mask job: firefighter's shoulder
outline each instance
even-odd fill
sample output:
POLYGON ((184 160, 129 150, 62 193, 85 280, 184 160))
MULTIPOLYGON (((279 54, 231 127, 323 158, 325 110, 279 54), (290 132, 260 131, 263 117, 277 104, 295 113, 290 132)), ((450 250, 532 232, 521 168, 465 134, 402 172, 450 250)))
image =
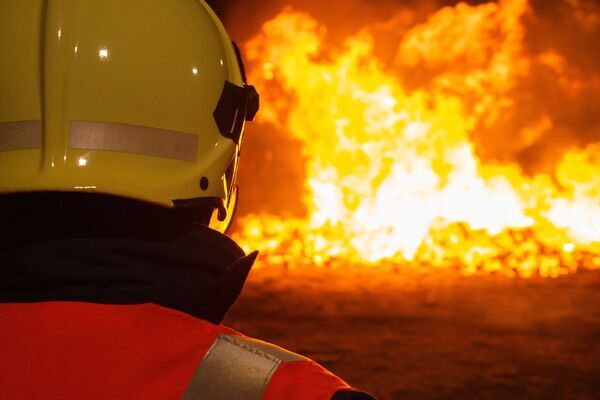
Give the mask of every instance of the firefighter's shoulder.
POLYGON ((238 334, 219 334, 203 358, 186 389, 183 400, 192 400, 209 398, 213 400, 225 400, 229 399, 246 400, 374 400, 372 396, 353 389, 341 379, 310 359, 272 344, 238 334))

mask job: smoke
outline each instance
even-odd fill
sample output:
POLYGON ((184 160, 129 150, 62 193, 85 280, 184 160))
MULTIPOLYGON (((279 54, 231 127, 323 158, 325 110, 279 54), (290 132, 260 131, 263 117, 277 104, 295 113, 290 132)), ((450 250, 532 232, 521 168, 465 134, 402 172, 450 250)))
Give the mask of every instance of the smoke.
MULTIPOLYGON (((274 17, 287 6, 311 15, 327 29, 326 46, 334 48, 349 36, 365 30, 374 37, 375 55, 408 88, 420 89, 439 88, 439 81, 451 82, 467 72, 499 67, 492 64, 501 52, 521 54, 527 65, 514 66, 510 85, 502 86, 502 80, 482 81, 472 91, 460 93, 473 107, 473 113, 484 113, 471 133, 481 159, 497 162, 517 162, 526 173, 551 172, 564 153, 600 141, 600 53, 596 50, 600 37, 600 6, 595 0, 530 0, 519 21, 525 29, 510 38, 502 28, 489 32, 468 20, 468 5, 485 7, 491 4, 489 18, 503 18, 502 9, 510 6, 511 1, 472 1, 460 3, 455 1, 346 0, 342 2, 327 2, 320 0, 232 0, 215 1, 211 4, 224 21, 233 38, 242 46, 259 32, 263 24, 274 17), (433 33, 428 31, 428 23, 441 12, 453 13, 455 24, 466 23, 464 33, 453 37, 456 26, 450 25, 433 33), (498 94, 498 98, 487 108, 476 107, 487 91, 498 94), (419 53, 419 41, 431 40, 431 35, 439 35, 439 44, 419 53), (498 45, 490 47, 478 35, 499 36, 498 45), (469 47, 457 47, 461 41, 469 42, 469 47), (453 46, 457 53, 444 55, 453 46), (463 64, 457 68, 457 59, 463 64)), ((241 212, 260 211, 302 213, 302 195, 304 176, 300 144, 291 139, 289 134, 267 124, 249 126, 240 177, 244 200, 241 212)), ((452 85, 448 85, 447 91, 452 92, 452 85)))

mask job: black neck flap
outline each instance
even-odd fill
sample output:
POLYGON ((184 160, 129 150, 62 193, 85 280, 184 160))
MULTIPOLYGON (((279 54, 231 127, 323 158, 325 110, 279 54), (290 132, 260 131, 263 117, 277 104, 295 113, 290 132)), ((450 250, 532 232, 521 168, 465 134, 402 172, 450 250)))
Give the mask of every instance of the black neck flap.
POLYGON ((15 303, 50 301, 73 301, 106 304, 136 304, 153 303, 181 311, 216 324, 221 323, 227 312, 237 299, 258 253, 245 256, 243 250, 227 237, 204 226, 195 231, 168 242, 156 242, 128 239, 103 238, 65 239, 29 244, 3 252, 0 256, 0 303, 15 303))

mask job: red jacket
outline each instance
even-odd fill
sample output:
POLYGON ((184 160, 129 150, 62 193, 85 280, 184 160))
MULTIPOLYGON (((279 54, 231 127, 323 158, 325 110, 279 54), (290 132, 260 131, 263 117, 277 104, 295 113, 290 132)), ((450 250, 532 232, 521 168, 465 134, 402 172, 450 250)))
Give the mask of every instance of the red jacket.
POLYGON ((48 400, 91 399, 278 400, 316 400, 373 399, 369 395, 351 390, 347 384, 312 361, 272 345, 249 338, 219 324, 239 294, 257 254, 246 255, 229 239, 212 231, 200 229, 191 234, 169 241, 157 242, 129 239, 64 239, 37 242, 0 251, 0 400, 41 399, 48 400))
POLYGON ((122 306, 69 302, 50 302, 29 304, 0 304, 0 398, 13 400, 24 399, 66 400, 71 399, 126 399, 131 400, 166 399, 195 399, 330 400, 338 390, 349 388, 347 384, 311 361, 271 345, 252 340, 231 329, 200 320, 183 313, 152 304, 122 306), (235 360, 233 365, 226 365, 226 359, 235 360))

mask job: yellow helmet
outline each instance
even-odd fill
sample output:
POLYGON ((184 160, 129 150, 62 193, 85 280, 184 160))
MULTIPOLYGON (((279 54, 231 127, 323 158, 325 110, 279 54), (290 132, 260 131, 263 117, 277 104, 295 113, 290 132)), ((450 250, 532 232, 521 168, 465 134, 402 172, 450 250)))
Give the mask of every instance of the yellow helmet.
POLYGON ((0 194, 39 192, 91 192, 139 200, 169 208, 210 209, 218 217, 220 230, 224 230, 233 213, 236 201, 235 177, 245 120, 252 120, 258 109, 258 95, 253 87, 246 85, 241 57, 214 12, 201 0, 109 0, 97 1, 75 0, 0 0, 0 194))

